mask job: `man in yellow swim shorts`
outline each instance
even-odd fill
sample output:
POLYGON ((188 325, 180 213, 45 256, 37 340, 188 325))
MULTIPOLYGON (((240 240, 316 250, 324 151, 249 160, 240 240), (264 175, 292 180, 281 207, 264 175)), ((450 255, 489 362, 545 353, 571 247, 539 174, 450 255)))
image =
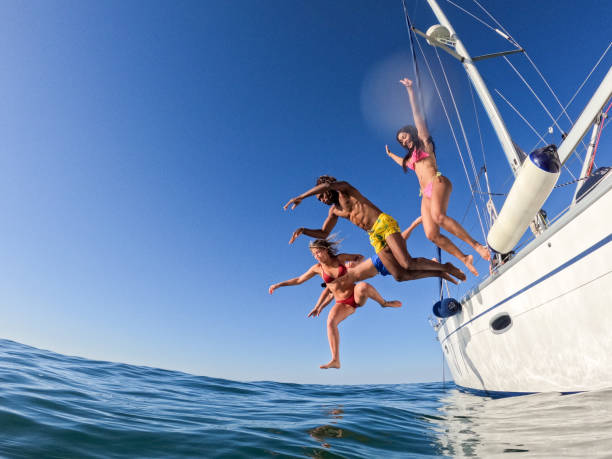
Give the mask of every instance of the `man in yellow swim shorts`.
POLYGON ((371 245, 373 246, 377 254, 387 246, 386 239, 389 236, 400 231, 399 225, 395 219, 386 213, 381 213, 372 227, 368 232, 371 245))
MULTIPOLYGON (((398 281, 404 281, 428 277, 441 277, 455 283, 466 278, 463 272, 450 263, 442 264, 422 257, 412 258, 407 250, 406 241, 402 238, 398 223, 391 217, 384 213, 357 190, 347 182, 337 180, 333 177, 324 175, 317 178, 317 185, 313 188, 292 199, 284 206, 285 211, 290 205, 293 210, 304 198, 316 195, 317 199, 330 207, 328 215, 320 229, 297 228, 288 243, 293 243, 298 236, 302 234, 319 239, 324 239, 328 237, 340 217, 347 219, 357 226, 369 233, 371 242, 384 268, 398 281)), ((354 271, 357 277, 356 281, 368 278, 359 276, 371 271, 366 269, 360 271, 359 266, 354 271)))

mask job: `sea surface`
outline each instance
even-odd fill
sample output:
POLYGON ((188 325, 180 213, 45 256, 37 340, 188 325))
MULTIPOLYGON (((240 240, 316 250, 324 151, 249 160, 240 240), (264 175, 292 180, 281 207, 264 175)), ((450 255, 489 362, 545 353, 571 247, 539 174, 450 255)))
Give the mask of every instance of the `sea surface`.
POLYGON ((255 382, 238 382, 152 368, 76 358, 38 349, 7 340, 0 340, 0 457, 117 457, 176 458, 185 457, 224 458, 290 457, 337 458, 510 457, 612 457, 612 390, 566 395, 552 393, 497 399, 464 393, 449 383, 341 386, 292 384, 267 381, 255 382))

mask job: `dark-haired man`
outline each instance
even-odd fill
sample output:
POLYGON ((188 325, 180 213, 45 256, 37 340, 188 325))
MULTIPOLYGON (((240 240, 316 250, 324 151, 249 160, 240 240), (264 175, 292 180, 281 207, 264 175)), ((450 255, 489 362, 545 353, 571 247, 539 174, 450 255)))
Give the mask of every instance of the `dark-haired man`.
MULTIPOLYGON (((466 277, 462 271, 450 263, 441 264, 435 261, 420 257, 412 259, 407 250, 406 243, 402 236, 397 222, 389 215, 384 213, 357 190, 347 182, 337 180, 333 177, 324 175, 317 178, 317 185, 313 188, 292 199, 284 206, 285 211, 290 205, 292 210, 306 197, 316 195, 317 199, 330 207, 328 215, 321 228, 317 229, 298 228, 293 234, 289 243, 293 243, 298 236, 302 234, 312 237, 322 239, 327 238, 338 221, 338 217, 346 218, 354 224, 367 232, 378 257, 388 272, 398 281, 404 281, 428 277, 442 277, 456 284, 457 282, 452 276, 464 281, 466 277)), ((360 280, 367 270, 360 271, 358 266, 352 273, 360 280)))

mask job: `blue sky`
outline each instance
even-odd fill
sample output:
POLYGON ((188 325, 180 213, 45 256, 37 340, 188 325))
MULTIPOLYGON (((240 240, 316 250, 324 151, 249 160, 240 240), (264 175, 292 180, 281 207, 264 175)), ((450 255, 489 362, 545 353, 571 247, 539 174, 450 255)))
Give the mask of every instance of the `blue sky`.
MULTIPOLYGON (((396 383, 441 380, 442 357, 427 319, 438 288, 432 279, 400 284, 388 278, 371 280, 385 297, 405 302, 401 310, 383 310, 371 302, 341 325, 341 371, 320 371, 318 365, 329 360, 324 318, 306 319, 320 291, 318 281, 268 294, 267 285, 299 275, 313 263, 305 236, 289 247, 288 238, 297 226, 318 227, 328 209, 312 198, 292 212, 282 212, 284 202, 314 185, 315 178, 324 172, 349 181, 405 227, 419 214, 418 186, 414 175, 406 175, 383 154, 386 142, 399 154, 393 133, 412 118, 399 78, 413 75, 401 2, 307 1, 224 2, 205 1, 151 2, 5 1, 0 6, 0 171, 0 256, 0 337, 68 354, 180 370, 196 374, 242 380, 272 380, 311 383, 396 383)), ((489 10, 527 50, 566 104, 609 44, 610 2, 593 1, 490 2, 489 10)), ((449 213, 483 241, 460 162, 423 64, 429 126, 437 142, 439 167, 455 183, 449 213)), ((479 66, 492 91, 498 87, 542 133, 552 123, 504 62, 496 58, 479 66)), ((509 49, 509 45, 445 1, 441 3, 472 56, 509 49)), ((497 182, 493 191, 507 191, 509 172, 479 108, 488 167, 497 182)), ((477 137, 469 88, 460 67, 443 55, 460 104, 468 112, 467 131, 477 137)), ((517 143, 528 152, 539 140, 499 97, 495 99, 517 143)), ((366 235, 345 221, 336 226, 346 252, 372 255, 366 235)), ((609 53, 569 110, 575 119, 612 62, 609 53)), ((432 257, 435 251, 419 229, 408 243, 412 255, 432 257)), ((407 2, 417 27, 425 31, 433 22, 422 3, 407 2)), ((532 71, 528 76, 555 116, 561 111, 532 71)), ((511 61, 529 73, 524 57, 514 56, 511 61)), ((480 145, 473 151, 478 167, 483 163, 480 145)), ((475 279, 451 291, 459 297, 475 279)), ((471 1, 466 8, 485 17, 471 1)), ((485 263, 476 266, 485 276, 485 263)))

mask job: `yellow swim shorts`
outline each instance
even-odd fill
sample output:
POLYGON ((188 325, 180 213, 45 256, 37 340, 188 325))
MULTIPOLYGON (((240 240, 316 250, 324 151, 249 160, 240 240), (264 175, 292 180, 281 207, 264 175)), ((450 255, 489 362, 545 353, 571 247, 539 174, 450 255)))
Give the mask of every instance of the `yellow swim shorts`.
POLYGON ((377 254, 387 246, 386 239, 389 235, 400 232, 399 226, 396 220, 388 214, 381 213, 372 227, 369 232, 368 230, 370 242, 377 254))

